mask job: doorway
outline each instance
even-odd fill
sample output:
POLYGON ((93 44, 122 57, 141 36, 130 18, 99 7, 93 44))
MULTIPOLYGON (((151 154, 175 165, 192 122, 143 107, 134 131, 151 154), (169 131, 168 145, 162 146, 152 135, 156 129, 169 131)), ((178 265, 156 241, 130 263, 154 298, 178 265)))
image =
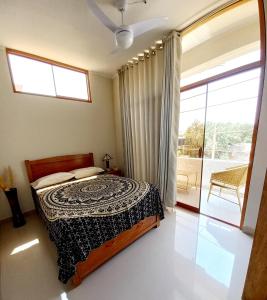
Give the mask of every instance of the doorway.
POLYGON ((238 226, 240 224, 241 212, 243 205, 245 186, 251 148, 253 130, 256 111, 260 78, 260 68, 254 68, 200 86, 183 92, 181 98, 178 157, 177 182, 177 201, 193 208, 199 212, 238 226))

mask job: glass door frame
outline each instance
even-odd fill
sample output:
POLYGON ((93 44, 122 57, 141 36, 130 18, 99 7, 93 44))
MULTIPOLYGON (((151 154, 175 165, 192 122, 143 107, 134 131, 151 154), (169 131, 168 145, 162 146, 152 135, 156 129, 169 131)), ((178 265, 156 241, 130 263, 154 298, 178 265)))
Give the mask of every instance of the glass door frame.
MULTIPOLYGON (((197 82, 188 85, 181 88, 180 91, 183 92, 188 91, 195 88, 207 85, 206 102, 207 105, 208 91, 208 84, 223 79, 249 71, 256 69, 260 69, 261 71, 260 79, 258 96, 255 120, 253 128, 252 141, 249 161, 247 178, 246 182, 243 205, 241 213, 241 219, 240 226, 236 226, 242 229, 244 222, 244 218, 246 210, 248 198, 249 188, 251 178, 253 162, 254 159, 257 134, 262 99, 265 70, 265 57, 263 58, 261 53, 261 59, 258 61, 236 68, 225 72, 197 82)), ((203 158, 204 152, 203 150, 201 157, 201 168, 199 206, 198 208, 185 204, 183 204, 177 201, 177 206, 182 207, 197 213, 202 213, 200 212, 201 202, 201 191, 203 171, 203 158)), ((204 150, 205 137, 205 130, 206 126, 204 126, 203 147, 204 150)), ((211 216, 210 217, 229 224, 235 226, 235 225, 211 216)), ((206 104, 205 111, 205 117, 204 119, 206 122, 207 106, 206 104)))
MULTIPOLYGON (((203 108, 192 109, 195 110, 204 110, 203 115, 203 137, 201 147, 202 151, 201 152, 201 156, 198 156, 198 159, 201 159, 201 163, 200 165, 199 172, 200 176, 197 175, 198 172, 196 170, 195 187, 197 191, 198 181, 198 177, 199 179, 199 198, 198 207, 188 204, 185 203, 181 201, 176 200, 177 206, 178 206, 189 210, 198 213, 200 213, 200 206, 201 192, 203 169, 204 148, 205 140, 205 123, 207 111, 208 90, 208 84, 200 84, 199 86, 187 89, 184 91, 189 91, 196 88, 200 87, 204 87, 203 92, 201 92, 201 95, 203 95, 204 104, 203 108)), ((185 111, 184 113, 193 112, 191 111, 185 111)), ((179 176, 178 172, 175 176, 179 176)), ((196 95, 200 97, 200 94, 196 95)), ((184 112, 180 112, 180 114, 182 113, 184 112)), ((178 185, 177 188, 178 190, 178 185)))

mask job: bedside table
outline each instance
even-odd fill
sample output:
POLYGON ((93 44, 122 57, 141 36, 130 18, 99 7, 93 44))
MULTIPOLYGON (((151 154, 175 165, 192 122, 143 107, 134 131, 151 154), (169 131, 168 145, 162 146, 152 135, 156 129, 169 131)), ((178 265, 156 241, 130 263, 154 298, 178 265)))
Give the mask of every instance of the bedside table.
POLYGON ((103 172, 102 174, 107 174, 119 176, 122 176, 122 173, 120 169, 114 170, 115 169, 111 169, 111 170, 103 172))

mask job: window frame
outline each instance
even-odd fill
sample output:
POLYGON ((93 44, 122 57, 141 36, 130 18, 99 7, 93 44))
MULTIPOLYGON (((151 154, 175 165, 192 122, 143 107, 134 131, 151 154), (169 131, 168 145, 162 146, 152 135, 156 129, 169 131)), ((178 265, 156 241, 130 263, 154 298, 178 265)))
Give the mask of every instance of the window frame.
POLYGON ((192 83, 184 86, 181 86, 180 89, 181 92, 187 91, 213 82, 216 81, 235 75, 258 68, 262 68, 263 65, 262 60, 258 60, 258 61, 253 62, 224 72, 215 75, 192 83))
MULTIPOLYGON (((89 72, 88 70, 76 67, 63 63, 49 59, 36 55, 25 52, 22 51, 9 48, 6 48, 6 53, 9 71, 11 79, 13 91, 15 93, 32 95, 37 96, 49 97, 54 98, 60 99, 67 100, 79 101, 85 103, 92 103, 91 92, 89 76, 89 72), (83 99, 79 98, 56 95, 57 96, 43 94, 18 91, 16 88, 14 80, 10 61, 9 56, 9 54, 11 54, 41 62, 46 63, 52 66, 56 66, 59 67, 73 71, 85 74, 86 78, 87 89, 88 97, 87 99, 83 99)), ((55 81, 53 76, 54 85, 55 89, 55 94, 56 92, 56 86, 55 81)))

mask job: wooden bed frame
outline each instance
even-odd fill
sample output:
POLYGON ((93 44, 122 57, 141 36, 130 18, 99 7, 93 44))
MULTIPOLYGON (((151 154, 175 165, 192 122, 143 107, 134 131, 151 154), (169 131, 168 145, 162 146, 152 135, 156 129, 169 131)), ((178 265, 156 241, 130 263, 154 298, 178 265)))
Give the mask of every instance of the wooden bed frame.
MULTIPOLYGON (((95 250, 91 251, 86 260, 77 264, 75 274, 72 278, 72 283, 76 286, 80 284, 83 279, 101 265, 120 251, 125 248, 147 232, 153 228, 159 227, 160 223, 159 215, 148 217, 141 221, 130 229, 123 232, 113 239, 106 242, 95 250)), ((74 169, 92 166, 94 166, 93 152, 88 154, 68 155, 35 160, 25 160, 27 172, 30 183, 41 177, 58 172, 66 172, 74 169)))

